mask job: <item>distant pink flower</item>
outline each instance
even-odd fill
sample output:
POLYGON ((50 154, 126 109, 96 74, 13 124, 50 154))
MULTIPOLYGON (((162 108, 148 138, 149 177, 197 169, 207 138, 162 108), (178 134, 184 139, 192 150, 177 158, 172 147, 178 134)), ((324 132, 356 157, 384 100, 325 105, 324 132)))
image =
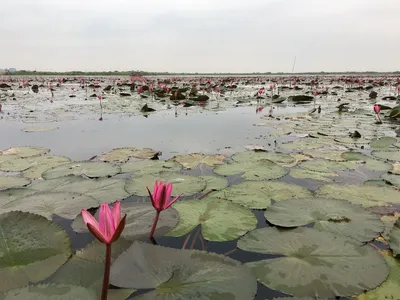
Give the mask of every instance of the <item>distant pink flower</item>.
POLYGON ((99 95, 97 96, 99 100, 102 100, 102 95, 99 95))
POLYGON ((375 104, 373 107, 374 112, 377 114, 379 114, 381 109, 381 106, 379 104, 375 104))
POLYGON ((317 96, 318 92, 316 91, 314 91, 313 94, 315 96, 317 96))

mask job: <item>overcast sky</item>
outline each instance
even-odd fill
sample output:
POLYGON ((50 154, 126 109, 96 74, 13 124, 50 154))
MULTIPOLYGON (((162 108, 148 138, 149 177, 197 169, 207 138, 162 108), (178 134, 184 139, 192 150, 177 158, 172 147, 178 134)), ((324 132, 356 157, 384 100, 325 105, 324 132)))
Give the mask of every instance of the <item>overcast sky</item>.
POLYGON ((184 72, 291 72, 295 55, 297 59, 295 72, 316 71, 389 71, 400 70, 400 0, 182 0, 1 0, 0 33, 0 68, 13 67, 19 69, 59 71, 81 70, 85 71, 118 70, 133 70, 184 72))

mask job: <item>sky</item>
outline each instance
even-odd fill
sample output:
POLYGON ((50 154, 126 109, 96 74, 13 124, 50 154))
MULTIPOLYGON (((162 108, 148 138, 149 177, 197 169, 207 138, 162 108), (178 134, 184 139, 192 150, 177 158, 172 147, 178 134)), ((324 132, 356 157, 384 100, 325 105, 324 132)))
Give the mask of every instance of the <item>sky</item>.
POLYGON ((64 71, 80 70, 85 71, 99 71, 130 70, 182 72, 291 72, 296 56, 295 72, 387 71, 400 70, 400 0, 174 0, 1 0, 0 31, 0 68, 13 68, 29 70, 64 71))

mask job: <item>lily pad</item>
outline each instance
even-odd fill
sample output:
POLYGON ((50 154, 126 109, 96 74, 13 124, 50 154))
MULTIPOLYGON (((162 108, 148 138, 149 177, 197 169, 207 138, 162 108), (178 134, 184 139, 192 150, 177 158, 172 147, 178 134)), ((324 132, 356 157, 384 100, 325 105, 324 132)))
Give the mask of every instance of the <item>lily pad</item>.
POLYGON ((128 147, 126 148, 118 148, 113 150, 109 152, 104 153, 99 156, 98 155, 98 159, 103 161, 108 162, 123 163, 129 160, 130 157, 133 157, 141 159, 149 159, 153 158, 158 157, 159 153, 159 152, 149 148, 141 148, 143 149, 137 148, 128 147))
POLYGON ((314 228, 323 231, 327 231, 342 236, 346 236, 361 242, 367 242, 372 240, 378 236, 384 229, 384 225, 376 214, 371 213, 359 206, 354 205, 347 201, 339 200, 322 199, 314 198, 306 199, 294 199, 278 202, 268 208, 264 215, 269 222, 275 225, 283 227, 293 227, 310 225, 314 228))
POLYGON ((223 164, 223 162, 225 158, 225 156, 219 154, 213 155, 205 155, 198 153, 194 153, 186 155, 181 155, 173 157, 172 160, 177 162, 181 164, 187 169, 192 169, 196 167, 200 164, 204 164, 212 167, 214 166, 223 164))
POLYGON ((297 228, 293 230, 282 230, 272 227, 255 230, 246 235, 238 241, 238 247, 243 250, 266 254, 274 255, 275 258, 252 262, 245 264, 250 268, 261 283, 270 288, 299 297, 303 296, 327 298, 339 296, 352 296, 377 287, 385 280, 389 272, 388 268, 383 258, 370 245, 361 245, 345 237, 340 237, 328 232, 324 232, 309 228, 297 228))
POLYGON ((334 141, 338 142, 338 143, 350 145, 359 144, 367 144, 371 141, 363 138, 341 137, 343 138, 341 138, 335 138, 334 141))
POLYGON ((323 147, 324 145, 323 143, 319 143, 314 140, 316 139, 309 139, 311 140, 306 139, 305 140, 301 140, 296 142, 287 143, 280 145, 281 150, 282 149, 289 150, 294 150, 299 152, 305 150, 315 149, 323 147))
POLYGON ((387 160, 396 161, 400 161, 400 151, 379 151, 376 150, 371 152, 371 154, 375 157, 387 160))
MULTIPOLYGON (((86 288, 91 291, 94 291, 96 295, 96 299, 100 298, 104 268, 105 250, 105 245, 96 240, 83 249, 76 252, 68 262, 63 265, 50 279, 51 283, 78 285, 86 288)), ((131 245, 131 242, 130 242, 121 238, 112 244, 112 262, 131 245)), ((133 289, 109 289, 109 294, 108 299, 113 300, 124 300, 136 290, 133 289)))
POLYGON ((77 176, 67 176, 58 178, 47 180, 31 185, 30 188, 38 191, 55 192, 72 192, 85 195, 92 197, 98 201, 98 203, 105 203, 103 202, 111 203, 116 201, 114 200, 122 200, 126 198, 130 195, 125 190, 125 180, 109 178, 83 179, 77 176))
POLYGON ((211 241, 227 241, 234 240, 246 233, 256 228, 257 220, 254 214, 248 209, 237 204, 226 201, 213 198, 208 198, 201 200, 196 200, 182 201, 174 204, 173 206, 178 212, 180 217, 178 225, 170 232, 166 235, 177 237, 182 236, 190 232, 199 225, 201 225, 202 234, 205 239, 211 241), (234 223, 230 222, 234 219, 234 223))
POLYGON ((356 299, 361 300, 386 300, 391 299, 395 300, 399 299, 400 283, 400 259, 396 259, 386 252, 383 256, 390 269, 390 273, 388 277, 385 282, 383 282, 380 286, 375 289, 361 295, 356 299))
POLYGON ((288 170, 268 160, 257 160, 259 161, 230 163, 216 167, 214 171, 217 175, 229 176, 237 174, 242 174, 242 179, 253 180, 265 180, 281 178, 287 174, 288 170))
POLYGON ((5 162, 12 160, 20 158, 16 155, 2 155, 0 151, 0 164, 4 162, 5 162))
MULTIPOLYGON (((70 162, 70 158, 55 156, 40 156, 36 157, 32 157, 15 159, 10 161, 4 162, 0 164, 0 170, 3 171, 17 172, 24 171, 30 168, 37 167, 44 169, 44 171, 56 166, 70 162)), ((38 179, 41 174, 40 172, 39 176, 38 179)))
POLYGON ((386 174, 381 175, 381 178, 393 185, 396 186, 400 187, 400 177, 399 175, 395 175, 386 173, 386 174))
POLYGON ((25 188, 9 188, 11 189, 0 190, 0 207, 5 204, 13 201, 20 198, 36 193, 37 191, 25 188))
POLYGON ((0 190, 4 189, 13 188, 23 187, 28 185, 31 181, 28 179, 22 177, 10 176, 0 176, 0 190))
POLYGON ((212 197, 216 197, 221 199, 228 200, 252 209, 265 209, 270 205, 272 200, 277 201, 287 200, 293 198, 304 198, 313 196, 307 189, 294 184, 282 182, 248 181, 250 182, 245 181, 236 185, 234 185, 217 193, 212 195, 212 197))
POLYGON ((201 176, 199 177, 205 180, 207 184, 206 189, 207 191, 214 190, 221 190, 227 187, 229 184, 228 180, 226 178, 213 176, 201 176))
POLYGON ((158 174, 145 174, 135 177, 127 182, 125 188, 128 193, 133 194, 139 196, 148 196, 148 192, 146 188, 147 186, 152 191, 155 181, 162 181, 165 183, 169 183, 173 184, 172 196, 176 196, 182 193, 186 196, 194 195, 200 192, 206 188, 206 182, 203 178, 188 175, 184 175, 179 173, 169 172, 162 172, 158 174))
POLYGON ((400 213, 396 213, 392 215, 387 215, 381 216, 381 220, 383 223, 385 227, 385 228, 381 235, 384 238, 382 239, 388 240, 389 238, 390 233, 392 230, 396 222, 399 218, 400 217, 400 213))
POLYGON ((370 147, 374 149, 384 149, 396 143, 397 141, 397 139, 392 137, 388 137, 387 136, 379 138, 378 138, 371 141, 370 143, 370 147))
POLYGON ((343 162, 339 162, 328 160, 316 159, 318 160, 312 160, 303 162, 299 165, 301 168, 313 171, 327 173, 334 173, 335 170, 344 170, 353 169, 357 168, 357 163, 350 161, 343 162))
POLYGON ((2 155, 15 155, 21 158, 29 157, 34 156, 38 156, 50 152, 50 149, 39 147, 28 147, 22 146, 24 147, 13 147, 2 151, 2 155))
MULTIPOLYGON (((156 215, 156 211, 150 202, 143 203, 123 202, 121 204, 121 211, 122 215, 126 214, 126 224, 121 236, 128 240, 140 239, 149 235, 156 215)), ((171 207, 161 213, 159 218, 154 236, 156 238, 163 236, 174 228, 178 224, 179 218, 179 213, 173 208, 171 207)), ((86 225, 83 220, 81 214, 77 216, 72 224, 72 227, 75 232, 89 232, 86 225)), ((99 211, 97 211, 94 218, 98 219, 99 215, 99 211)))
POLYGON ((167 248, 143 243, 135 242, 129 249, 116 259, 111 268, 111 283, 116 286, 127 288, 146 289, 151 290, 135 298, 143 300, 147 299, 170 300, 184 300, 188 299, 195 300, 230 299, 253 300, 257 289, 256 279, 250 271, 239 262, 228 257, 202 251, 167 248))
POLYGON ((317 197, 323 197, 350 201, 354 204, 362 205, 364 207, 383 206, 393 204, 400 204, 400 192, 392 188, 388 187, 375 186, 363 185, 344 185, 330 184, 320 187, 316 192, 317 197))
POLYGON ((97 300, 98 297, 94 291, 85 288, 80 286, 76 286, 63 284, 39 284, 41 285, 28 286, 23 288, 17 289, 12 290, 0 296, 0 300, 66 300, 74 300, 78 299, 93 300, 97 300))
POLYGON ((53 131, 58 129, 58 127, 50 127, 40 126, 36 127, 28 127, 21 130, 27 133, 33 133, 40 132, 53 131))
POLYGON ((0 291, 5 291, 25 286, 29 284, 38 282, 46 278, 55 272, 68 258, 71 252, 69 239, 67 234, 57 225, 40 216, 32 214, 20 212, 11 212, 0 215, 0 227, 1 231, 0 242, 0 261, 2 262, 0 268, 0 275, 2 279, 0 282, 0 291))
POLYGON ((232 159, 237 162, 252 162, 262 160, 269 160, 281 166, 292 165, 295 161, 295 160, 291 155, 282 153, 270 152, 263 152, 248 151, 244 152, 239 152, 232 156, 232 159))
POLYGON ((311 179, 319 181, 329 182, 333 179, 329 178, 339 176, 337 173, 331 172, 330 173, 320 172, 308 170, 298 169, 294 169, 290 170, 289 175, 294 178, 303 179, 311 179))
POLYGON ((79 176, 85 176, 91 178, 104 177, 113 176, 121 172, 121 168, 118 166, 101 162, 71 162, 73 163, 64 164, 51 169, 44 172, 41 176, 45 179, 52 179, 60 177, 72 175, 79 176))
POLYGON ((331 151, 313 150, 307 150, 302 152, 305 154, 314 158, 318 158, 330 160, 335 161, 343 161, 345 160, 342 156, 343 151, 331 151))
POLYGON ((394 225, 394 226, 390 233, 389 238, 389 245, 393 252, 393 256, 395 257, 399 257, 400 255, 400 220, 398 219, 394 225))
POLYGON ((362 152, 348 151, 350 152, 346 152, 342 153, 342 156, 345 160, 350 161, 360 161, 364 162, 363 167, 370 170, 375 171, 386 171, 391 169, 391 165, 390 165, 378 160, 376 160, 366 155, 361 153, 362 152))
POLYGON ((54 214, 67 219, 74 219, 80 212, 82 208, 98 207, 99 203, 96 199, 86 195, 81 195, 76 193, 58 192, 39 192, 34 194, 26 196, 5 204, 0 207, 0 212, 19 211, 34 213, 45 217, 51 221, 53 214, 54 214))
POLYGON ((137 172, 141 174, 153 174, 165 171, 173 172, 177 172, 181 171, 182 167, 181 165, 177 163, 172 161, 154 160, 143 160, 141 161, 133 162, 129 162, 121 165, 121 172, 124 173, 133 172, 137 172))

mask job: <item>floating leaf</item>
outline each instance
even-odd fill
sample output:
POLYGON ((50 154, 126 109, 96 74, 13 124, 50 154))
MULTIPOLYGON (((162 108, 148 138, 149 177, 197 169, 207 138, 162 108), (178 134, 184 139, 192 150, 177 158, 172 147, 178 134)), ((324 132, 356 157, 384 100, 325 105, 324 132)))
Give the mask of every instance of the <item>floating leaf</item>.
POLYGON ((51 220, 53 215, 54 214, 67 219, 74 219, 80 212, 82 208, 98 207, 99 202, 90 196, 77 194, 78 193, 56 192, 39 192, 34 194, 19 198, 0 207, 0 212, 19 211, 34 213, 45 217, 51 220))
POLYGON ((247 151, 245 152, 239 152, 232 156, 232 159, 237 162, 252 162, 262 160, 269 160, 281 166, 291 165, 295 162, 295 158, 288 154, 272 152, 263 152, 247 151))
MULTIPOLYGON (((10 161, 4 162, 0 164, 0 171, 6 171, 17 172, 26 170, 30 168, 37 167, 44 169, 44 171, 56 166, 70 162, 70 158, 55 156, 40 156, 36 157, 32 157, 15 159, 10 161)), ((40 173, 38 178, 40 177, 41 174, 40 173)))
POLYGON ((236 185, 234 185, 215 194, 211 197, 217 197, 223 199, 228 200, 252 209, 265 209, 270 205, 272 200, 277 201, 287 200, 293 198, 304 198, 312 196, 310 192, 305 188, 294 184, 274 181, 274 182, 257 181, 249 182, 245 181, 236 185))
POLYGON ((194 195, 200 192, 206 188, 206 182, 203 178, 188 175, 184 175, 179 173, 167 172, 162 172, 158 174, 145 174, 135 177, 127 182, 125 188, 128 193, 140 196, 148 196, 148 192, 146 188, 147 186, 152 191, 155 181, 162 181, 165 183, 169 183, 173 184, 172 195, 176 196, 182 193, 186 196, 194 195))
POLYGON ((187 169, 192 169, 196 167, 200 164, 204 164, 212 167, 214 166, 223 164, 223 162, 225 158, 225 156, 221 155, 205 155, 198 153, 193 153, 191 154, 185 155, 181 155, 173 157, 172 160, 177 162, 181 164, 187 169))
POLYGON ((363 161, 365 164, 363 166, 368 169, 374 171, 385 171, 390 170, 391 166, 390 165, 380 161, 371 158, 366 155, 365 155, 360 152, 348 151, 350 152, 346 152, 342 153, 342 157, 346 160, 351 161, 363 161))
POLYGON ((341 137, 343 138, 341 138, 335 138, 334 141, 338 142, 338 143, 350 145, 359 144, 367 144, 371 141, 363 138, 341 137))
POLYGON ((0 296, 0 300, 66 300, 74 300, 78 299, 93 300, 97 300, 98 297, 94 291, 85 288, 80 286, 76 286, 63 284, 39 284, 41 285, 29 286, 18 289, 12 290, 0 296))
POLYGON ((194 300, 233 299, 252 300, 256 293, 257 287, 256 280, 249 270, 240 263, 228 257, 196 250, 187 250, 168 248, 136 242, 116 259, 111 268, 111 283, 116 286, 128 288, 145 289, 152 289, 134 299, 181 300, 189 299, 194 300))
POLYGON ((292 227, 303 226, 312 224, 313 228, 323 231, 328 231, 337 235, 346 236, 361 242, 365 242, 370 241, 377 237, 384 229, 384 225, 376 214, 367 211, 361 207, 354 205, 347 201, 339 200, 322 199, 314 198, 306 199, 294 199, 278 202, 268 208, 264 215, 269 222, 275 225, 283 227, 292 227))
POLYGON ((50 127, 40 126, 36 127, 28 127, 21 130, 27 133, 33 133, 40 132, 53 131, 58 129, 58 127, 50 127))
POLYGON ((207 191, 214 190, 221 190, 227 187, 229 184, 228 180, 226 178, 213 176, 201 176, 199 177, 205 180, 207 184, 206 189, 207 191))
POLYGON ((177 172, 181 171, 182 167, 181 165, 177 163, 172 161, 154 160, 144 160, 142 161, 132 162, 121 165, 121 173, 135 172, 139 172, 141 174, 152 174, 161 172, 165 171, 173 172, 177 172))
POLYGON ((340 176, 336 173, 332 172, 331 173, 319 172, 308 170, 297 169, 294 169, 290 170, 289 175, 294 178, 303 179, 312 179, 314 180, 327 182, 331 181, 331 177, 340 176))
POLYGON ((387 160, 396 161, 400 161, 400 151, 380 151, 374 150, 376 151, 372 151, 371 154, 376 157, 379 158, 387 160))
POLYGON ((384 174, 380 176, 382 177, 381 178, 393 185, 396 186, 400 187, 400 176, 398 175, 388 174, 384 174))
POLYGON ((31 181, 28 179, 22 177, 10 176, 0 176, 0 190, 4 189, 13 188, 23 187, 29 184, 30 184, 31 181))
POLYGON ((392 137, 388 137, 386 136, 384 137, 378 138, 371 141, 370 144, 371 148, 376 149, 384 149, 397 142, 397 139, 392 137))
POLYGON ((1 263, 0 268, 0 275, 2 279, 0 282, 0 291, 5 291, 20 287, 43 280, 55 272, 68 258, 71 252, 69 239, 67 234, 57 225, 40 216, 32 214, 20 212, 10 212, 5 214, 0 215, 0 259, 1 263))
POLYGON ((316 159, 318 160, 313 160, 302 162, 299 166, 302 168, 313 171, 328 173, 334 173, 335 170, 344 170, 353 169, 357 168, 357 163, 351 161, 345 162, 337 162, 328 160, 316 159))
POLYGON ((29 189, 23 188, 10 188, 12 189, 0 190, 0 207, 5 204, 11 202, 15 200, 23 197, 29 195, 36 193, 37 191, 29 189))
MULTIPOLYGON (((98 300, 100 297, 104 269, 105 249, 105 245, 96 240, 84 248, 84 249, 77 251, 75 255, 69 260, 50 278, 50 282, 55 283, 59 283, 77 285, 87 288, 96 293, 98 300)), ((112 262, 124 251, 129 248, 131 242, 127 241, 121 238, 112 244, 112 262)), ((109 289, 109 299, 113 300, 125 299, 136 290, 131 289, 109 289)))
POLYGON ((305 150, 315 149, 320 148, 324 146, 324 144, 316 142, 315 139, 305 139, 295 142, 287 143, 280 145, 281 150, 282 149, 289 150, 294 150, 299 152, 305 150))
POLYGON ((344 185, 328 184, 330 185, 325 185, 319 188, 316 193, 318 197, 334 198, 335 199, 347 200, 355 204, 361 205, 365 207, 382 206, 388 205, 392 203, 400 204, 400 192, 392 188, 388 187, 375 186, 363 185, 344 185))
POLYGON ((170 232, 166 235, 178 237, 182 236, 190 232, 200 224, 202 227, 202 234, 206 240, 213 241, 228 241, 236 239, 247 232, 256 228, 257 220, 253 213, 248 209, 236 204, 226 201, 213 198, 209 198, 201 200, 196 200, 182 201, 174 204, 173 206, 179 213, 180 218, 177 226, 170 232))
POLYGON ((0 164, 4 162, 16 159, 20 158, 16 155, 2 155, 0 150, 0 164))
POLYGON ((145 148, 141 149, 137 148, 131 148, 127 147, 129 148, 118 148, 113 150, 109 152, 104 153, 99 156, 98 155, 98 159, 106 162, 112 162, 121 163, 125 162, 131 157, 133 157, 141 159, 149 159, 157 157, 160 153, 149 148, 145 148))
POLYGON ((121 172, 121 167, 110 164, 101 162, 73 162, 68 164, 64 164, 46 171, 41 175, 45 179, 52 179, 60 177, 72 175, 79 176, 85 176, 90 178, 103 177, 113 176, 121 172))
POLYGON ((394 225, 394 226, 390 233, 389 238, 389 243, 390 247, 393 251, 393 256, 395 257, 399 257, 400 255, 400 223, 399 218, 394 225))
POLYGON ((361 295, 356 299, 361 300, 387 300, 389 299, 396 300, 400 299, 399 297, 400 285, 400 259, 396 259, 385 253, 383 256, 385 258, 386 262, 390 268, 390 273, 388 277, 385 282, 383 282, 380 286, 375 289, 361 295))
POLYGON ((293 230, 282 230, 272 227, 253 230, 238 241, 238 247, 242 250, 274 255, 275 258, 252 262, 245 264, 250 268, 261 283, 272 289, 296 296, 303 296, 327 298, 339 296, 352 296, 379 286, 386 278, 389 272, 388 268, 382 257, 369 245, 362 246, 345 237, 340 237, 328 232, 324 232, 309 228, 297 228, 293 230))
POLYGON ((302 152, 305 154, 314 158, 318 158, 330 160, 335 161, 343 161, 345 160, 342 156, 343 151, 331 151, 313 150, 307 150, 302 152))
POLYGON ((3 155, 15 155, 21 158, 29 157, 34 156, 38 156, 50 152, 50 149, 39 147, 28 147, 22 146, 24 147, 13 147, 3 151, 2 152, 3 155))
POLYGON ((399 218, 400 214, 400 213, 396 213, 393 215, 387 215, 381 216, 381 220, 383 223, 385 227, 385 228, 381 235, 386 240, 390 239, 389 238, 390 233, 394 226, 394 225, 399 218))
POLYGON ((241 177, 248 180, 263 180, 276 179, 285 176, 288 172, 286 169, 270 161, 266 160, 257 160, 259 161, 247 162, 234 162, 219 166, 213 170, 217 175, 229 176, 243 173, 241 177))

